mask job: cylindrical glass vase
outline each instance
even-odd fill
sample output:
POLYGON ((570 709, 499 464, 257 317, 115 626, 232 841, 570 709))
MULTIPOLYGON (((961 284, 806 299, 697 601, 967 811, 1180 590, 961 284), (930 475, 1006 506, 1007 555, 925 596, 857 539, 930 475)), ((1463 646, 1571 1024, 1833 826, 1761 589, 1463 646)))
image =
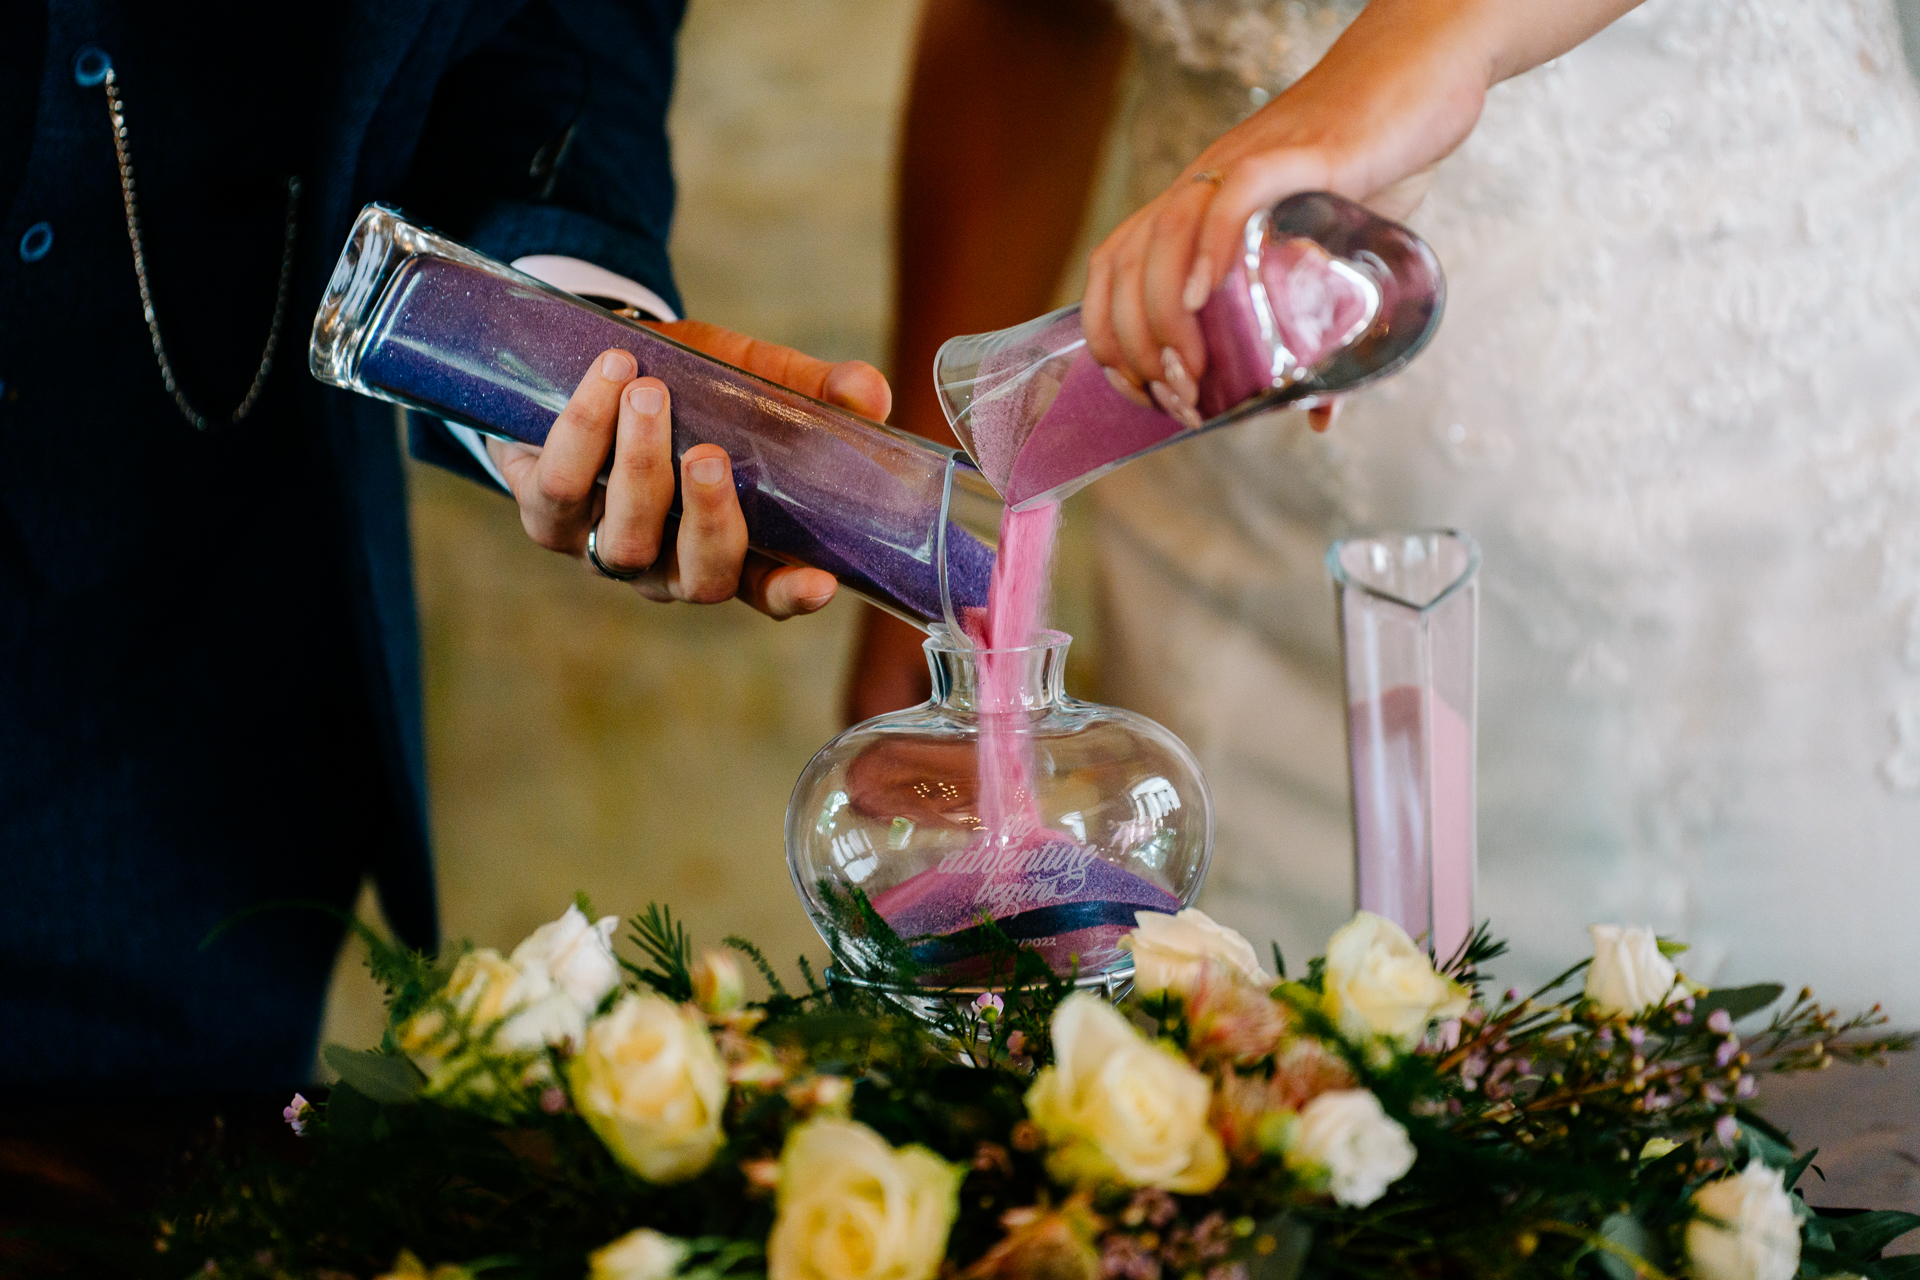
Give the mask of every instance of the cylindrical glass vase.
POLYGON ((1358 906, 1395 921, 1444 960, 1455 953, 1474 929, 1476 874, 1474 799, 1479 549, 1469 537, 1449 530, 1347 539, 1333 544, 1326 559, 1335 584, 1346 682, 1358 906))
POLYGON ((981 649, 938 628, 926 643, 935 691, 929 703, 857 724, 821 749, 797 782, 787 814, 787 853, 795 886, 844 979, 900 994, 969 992, 1007 985, 1007 944, 1036 948, 1055 972, 1111 991, 1131 974, 1131 957, 1117 945, 1142 911, 1176 913, 1198 893, 1212 851, 1212 802, 1193 754, 1166 729, 1135 713, 1067 698, 1061 688, 1068 636, 1047 631, 1032 648, 981 649), (986 704, 981 664, 1006 663, 1019 673, 1018 695, 1002 708, 986 704))
POLYGON ((1210 430, 1283 405, 1308 407, 1396 372, 1427 344, 1444 306, 1444 281, 1435 255, 1415 233, 1337 195, 1301 193, 1255 213, 1245 228, 1240 258, 1197 316, 1209 362, 1197 381, 1198 402, 1183 419, 1131 399, 1113 386, 1087 350, 1078 305, 997 332, 951 338, 936 355, 935 378, 950 426, 983 471, 1016 510, 1063 498, 1108 471, 1197 430, 1210 430))
POLYGON ((542 445, 553 421, 598 353, 614 347, 634 354, 640 374, 660 377, 671 389, 675 456, 697 443, 716 443, 728 451, 752 547, 781 560, 827 569, 853 590, 918 625, 954 624, 986 604, 1002 503, 974 466, 957 451, 858 417, 705 355, 640 324, 570 295, 417 225, 384 206, 369 205, 357 219, 315 320, 309 365, 318 379, 529 445, 542 445))

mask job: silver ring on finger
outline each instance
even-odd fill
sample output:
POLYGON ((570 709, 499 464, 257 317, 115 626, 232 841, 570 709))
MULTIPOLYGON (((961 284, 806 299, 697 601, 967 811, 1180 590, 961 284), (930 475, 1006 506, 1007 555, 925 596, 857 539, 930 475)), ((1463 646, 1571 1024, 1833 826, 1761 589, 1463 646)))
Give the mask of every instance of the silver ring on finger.
POLYGON ((592 567, 603 577, 618 582, 630 582, 639 578, 647 572, 648 566, 627 570, 615 568, 604 561, 599 554, 597 545, 598 525, 589 531, 586 547, 586 555, 592 567))

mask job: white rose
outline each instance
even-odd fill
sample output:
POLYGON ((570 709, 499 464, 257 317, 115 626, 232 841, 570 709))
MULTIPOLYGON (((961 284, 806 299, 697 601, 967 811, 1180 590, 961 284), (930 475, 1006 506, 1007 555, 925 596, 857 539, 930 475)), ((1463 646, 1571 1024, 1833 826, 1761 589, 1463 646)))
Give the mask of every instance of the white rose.
POLYGON ((1588 927, 1594 946, 1594 956, 1587 972, 1584 993, 1604 1016, 1636 1015, 1677 998, 1677 970, 1661 951, 1651 928, 1596 924, 1588 927))
POLYGON ((1343 1205, 1361 1208, 1374 1202, 1413 1166, 1417 1152, 1403 1127, 1385 1113, 1377 1098, 1364 1088, 1323 1092, 1302 1108, 1287 1157, 1289 1164, 1326 1175, 1333 1198, 1343 1205))
POLYGON ((722 1121, 727 1095, 726 1068, 699 1014, 651 993, 626 995, 604 1016, 589 1024, 581 1050, 567 1064, 567 1077, 575 1105, 621 1162, 648 1181, 663 1183, 685 1180, 703 1171, 723 1143, 722 1121))
POLYGON ((603 999, 620 984, 621 970, 610 943, 618 922, 612 915, 590 924, 578 906, 569 906, 561 917, 538 928, 515 948, 509 959, 525 971, 541 971, 589 1016, 596 1012, 603 999))
POLYGON ((667 1280, 676 1275, 691 1252, 688 1242, 641 1227, 590 1254, 588 1280, 667 1280))
POLYGON ((1351 1041, 1361 1041, 1375 1035, 1388 1037, 1404 1049, 1413 1047, 1433 1020, 1461 1017, 1467 1010, 1470 995, 1464 987, 1440 975, 1399 924, 1363 910, 1330 938, 1325 961, 1322 1007, 1351 1041))
POLYGON ((820 1117, 799 1125, 790 1133, 780 1159, 775 1221, 767 1245, 768 1280, 928 1280, 939 1271, 955 1216, 962 1171, 918 1145, 895 1149, 870 1128, 848 1120, 820 1117))
POLYGON ((1692 1197, 1696 1216, 1686 1229, 1685 1242, 1691 1271, 1696 1280, 1789 1280, 1798 1270, 1801 1247, 1800 1222, 1780 1171, 1752 1161, 1740 1174, 1707 1184, 1692 1197))
POLYGON ((1088 1185, 1115 1182, 1192 1194, 1211 1192, 1228 1168, 1221 1141, 1207 1122, 1212 1093, 1211 1081, 1173 1051, 1145 1040, 1121 1015, 1097 997, 1080 992, 1063 1001, 1052 1021, 1055 1064, 1041 1070, 1025 1099, 1030 1116, 1049 1141, 1048 1169, 1061 1182, 1088 1185))
POLYGON ((1137 928, 1122 940, 1122 947, 1132 952, 1135 967, 1134 986, 1137 993, 1148 996, 1171 992, 1186 998, 1195 990, 1209 961, 1214 961, 1262 988, 1271 987, 1274 979, 1263 971, 1253 946, 1240 933, 1221 925, 1198 909, 1187 908, 1174 915, 1144 911, 1136 913, 1137 928))
POLYGON ((474 1055, 482 1046, 494 1056, 523 1055, 564 1043, 577 1043, 585 1028, 585 1016, 573 1002, 554 988, 544 969, 524 970, 492 949, 480 949, 463 954, 438 998, 398 1028, 399 1044, 428 1078, 428 1092, 442 1092, 457 1084, 483 1095, 492 1092, 494 1082, 490 1073, 474 1070, 474 1055))

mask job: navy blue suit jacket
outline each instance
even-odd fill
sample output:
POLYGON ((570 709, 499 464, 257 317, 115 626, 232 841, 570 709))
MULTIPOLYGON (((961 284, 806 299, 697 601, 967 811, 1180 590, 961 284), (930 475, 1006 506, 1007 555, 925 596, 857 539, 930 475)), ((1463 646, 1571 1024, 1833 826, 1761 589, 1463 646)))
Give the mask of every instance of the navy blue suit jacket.
MULTIPOLYGON (((249 918, 201 950, 210 929, 247 906, 287 898, 349 905, 364 874, 376 876, 388 920, 417 946, 436 934, 424 795, 418 656, 401 460, 391 408, 315 384, 304 366, 311 317, 354 214, 380 198, 500 258, 550 252, 588 259, 645 284, 677 306, 665 251, 673 197, 664 124, 683 0, 191 0, 28 0, 0 11, 0 615, 0 1024, 14 1029, 0 1049, 0 1085, 144 1086, 163 1091, 291 1085, 305 1076, 340 924, 321 915, 286 910, 249 918), (161 382, 136 289, 104 92, 76 75, 76 58, 96 48, 111 59, 124 97, 153 295, 168 354, 194 407, 222 425, 252 379, 273 311, 289 173, 303 179, 292 293, 274 367, 254 414, 201 435, 183 420, 161 382)), ((440 459, 471 465, 449 441, 427 445, 440 459)))

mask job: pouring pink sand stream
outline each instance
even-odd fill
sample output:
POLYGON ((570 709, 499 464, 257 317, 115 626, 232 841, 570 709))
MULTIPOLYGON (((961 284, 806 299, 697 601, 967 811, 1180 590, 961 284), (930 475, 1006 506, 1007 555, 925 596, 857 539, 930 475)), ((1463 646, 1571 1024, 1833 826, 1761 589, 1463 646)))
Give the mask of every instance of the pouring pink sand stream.
MULTIPOLYGON (((988 918, 1017 940, 1037 947, 1057 971, 1071 968, 1079 956, 1110 952, 1140 910, 1176 912, 1182 903, 1168 888, 1107 861, 1071 833, 1046 826, 1037 802, 1035 741, 1030 726, 1034 644, 1038 641, 1060 512, 1057 503, 1005 514, 987 610, 964 620, 979 652, 978 832, 965 848, 873 899, 875 908, 898 934, 912 940, 962 935, 988 918)), ((921 952, 937 961, 944 981, 986 977, 975 947, 922 945, 921 952)))
MULTIPOLYGON (((905 939, 949 938, 991 919, 1018 940, 1036 945, 1058 971, 1083 954, 1109 952, 1140 910, 1175 912, 1183 904, 1167 887, 1105 860, 1071 833, 1047 827, 1036 801, 1036 750, 1029 724, 1031 649, 1039 635, 1061 509, 1044 495, 1065 482, 1181 434, 1181 422, 1118 394, 1085 348, 1076 311, 1043 328, 1032 343, 1014 345, 983 361, 977 376, 992 389, 971 404, 971 444, 982 469, 1008 499, 986 610, 961 619, 979 653, 979 832, 965 849, 874 898, 874 907, 905 939)), ((1310 366, 1366 328, 1379 304, 1372 283, 1307 239, 1279 241, 1262 259, 1260 273, 1275 329, 1294 364, 1310 366)), ((1201 316, 1212 362, 1202 379, 1201 409, 1212 415, 1270 387, 1276 358, 1246 286, 1244 268, 1238 268, 1201 316)), ((945 980, 984 976, 972 947, 925 945, 920 954, 940 956, 945 980)))

